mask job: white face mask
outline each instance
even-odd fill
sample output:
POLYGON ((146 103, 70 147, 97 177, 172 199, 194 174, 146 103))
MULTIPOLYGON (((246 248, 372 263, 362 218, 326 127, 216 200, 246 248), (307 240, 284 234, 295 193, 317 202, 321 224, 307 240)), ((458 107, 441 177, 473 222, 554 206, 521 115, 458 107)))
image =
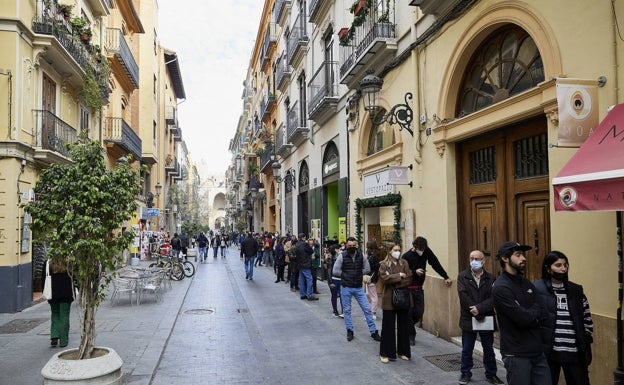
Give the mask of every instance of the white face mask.
POLYGON ((483 261, 474 260, 470 261, 471 270, 475 271, 479 271, 482 267, 483 265, 483 261))
POLYGON ((401 252, 399 251, 392 251, 391 253, 392 257, 396 258, 394 259, 399 259, 401 252))
POLYGON ((416 250, 416 253, 420 256, 424 255, 423 254, 423 251, 419 250, 416 250))

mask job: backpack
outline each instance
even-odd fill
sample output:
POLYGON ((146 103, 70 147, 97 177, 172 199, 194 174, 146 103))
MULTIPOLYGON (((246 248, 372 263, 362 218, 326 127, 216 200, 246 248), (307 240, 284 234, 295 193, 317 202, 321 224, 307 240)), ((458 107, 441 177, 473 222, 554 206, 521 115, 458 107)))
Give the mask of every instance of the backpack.
POLYGON ((271 248, 270 243, 268 239, 266 239, 264 243, 264 248, 265 250, 269 250, 271 248))

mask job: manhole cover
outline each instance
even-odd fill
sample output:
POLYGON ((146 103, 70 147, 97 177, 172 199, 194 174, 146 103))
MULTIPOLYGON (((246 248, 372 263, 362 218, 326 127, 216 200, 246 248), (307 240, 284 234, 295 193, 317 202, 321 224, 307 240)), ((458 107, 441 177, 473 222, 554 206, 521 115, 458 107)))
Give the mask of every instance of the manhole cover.
POLYGON ((0 326, 0 334, 4 334, 23 333, 27 332, 38 326, 48 320, 47 318, 38 318, 36 319, 16 319, 9 322, 0 326))
MULTIPOLYGON (((432 356, 424 356, 425 359, 439 368, 447 372, 458 371, 460 370, 461 353, 456 353, 452 354, 448 354, 432 356)), ((483 364, 481 360, 475 357, 474 356, 473 361, 473 368, 482 368, 483 364)))
POLYGON ((183 314, 198 315, 211 314, 215 312, 215 310, 213 309, 191 309, 183 312, 185 313, 183 314))

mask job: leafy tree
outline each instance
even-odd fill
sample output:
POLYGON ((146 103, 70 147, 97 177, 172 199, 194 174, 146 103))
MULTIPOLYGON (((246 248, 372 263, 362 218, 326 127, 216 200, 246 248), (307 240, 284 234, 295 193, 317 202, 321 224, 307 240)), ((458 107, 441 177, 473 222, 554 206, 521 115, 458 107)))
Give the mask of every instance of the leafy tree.
POLYGON ((78 353, 78 359, 90 358, 95 348, 95 312, 105 295, 104 291, 110 280, 110 276, 100 279, 102 271, 112 271, 120 266, 123 252, 133 240, 133 231, 124 231, 119 227, 131 217, 137 206, 134 198, 139 192, 139 173, 131 167, 129 161, 118 163, 112 170, 107 170, 102 147, 99 142, 82 138, 68 147, 72 164, 55 164, 43 171, 35 187, 36 200, 26 205, 25 209, 33 216, 32 228, 38 238, 49 246, 49 259, 60 261, 67 260, 72 278, 79 291, 78 302, 80 309, 80 328, 81 338, 78 353))

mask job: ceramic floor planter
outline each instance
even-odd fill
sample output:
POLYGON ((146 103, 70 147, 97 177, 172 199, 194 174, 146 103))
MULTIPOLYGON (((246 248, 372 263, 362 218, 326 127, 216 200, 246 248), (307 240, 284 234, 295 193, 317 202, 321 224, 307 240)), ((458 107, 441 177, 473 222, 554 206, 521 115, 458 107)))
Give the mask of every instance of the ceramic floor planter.
POLYGON ((120 357, 113 349, 104 347, 96 348, 100 355, 94 358, 82 360, 71 359, 78 349, 71 349, 60 352, 54 355, 43 368, 41 372, 44 385, 57 385, 61 384, 84 385, 122 385, 122 369, 123 362, 120 357))

